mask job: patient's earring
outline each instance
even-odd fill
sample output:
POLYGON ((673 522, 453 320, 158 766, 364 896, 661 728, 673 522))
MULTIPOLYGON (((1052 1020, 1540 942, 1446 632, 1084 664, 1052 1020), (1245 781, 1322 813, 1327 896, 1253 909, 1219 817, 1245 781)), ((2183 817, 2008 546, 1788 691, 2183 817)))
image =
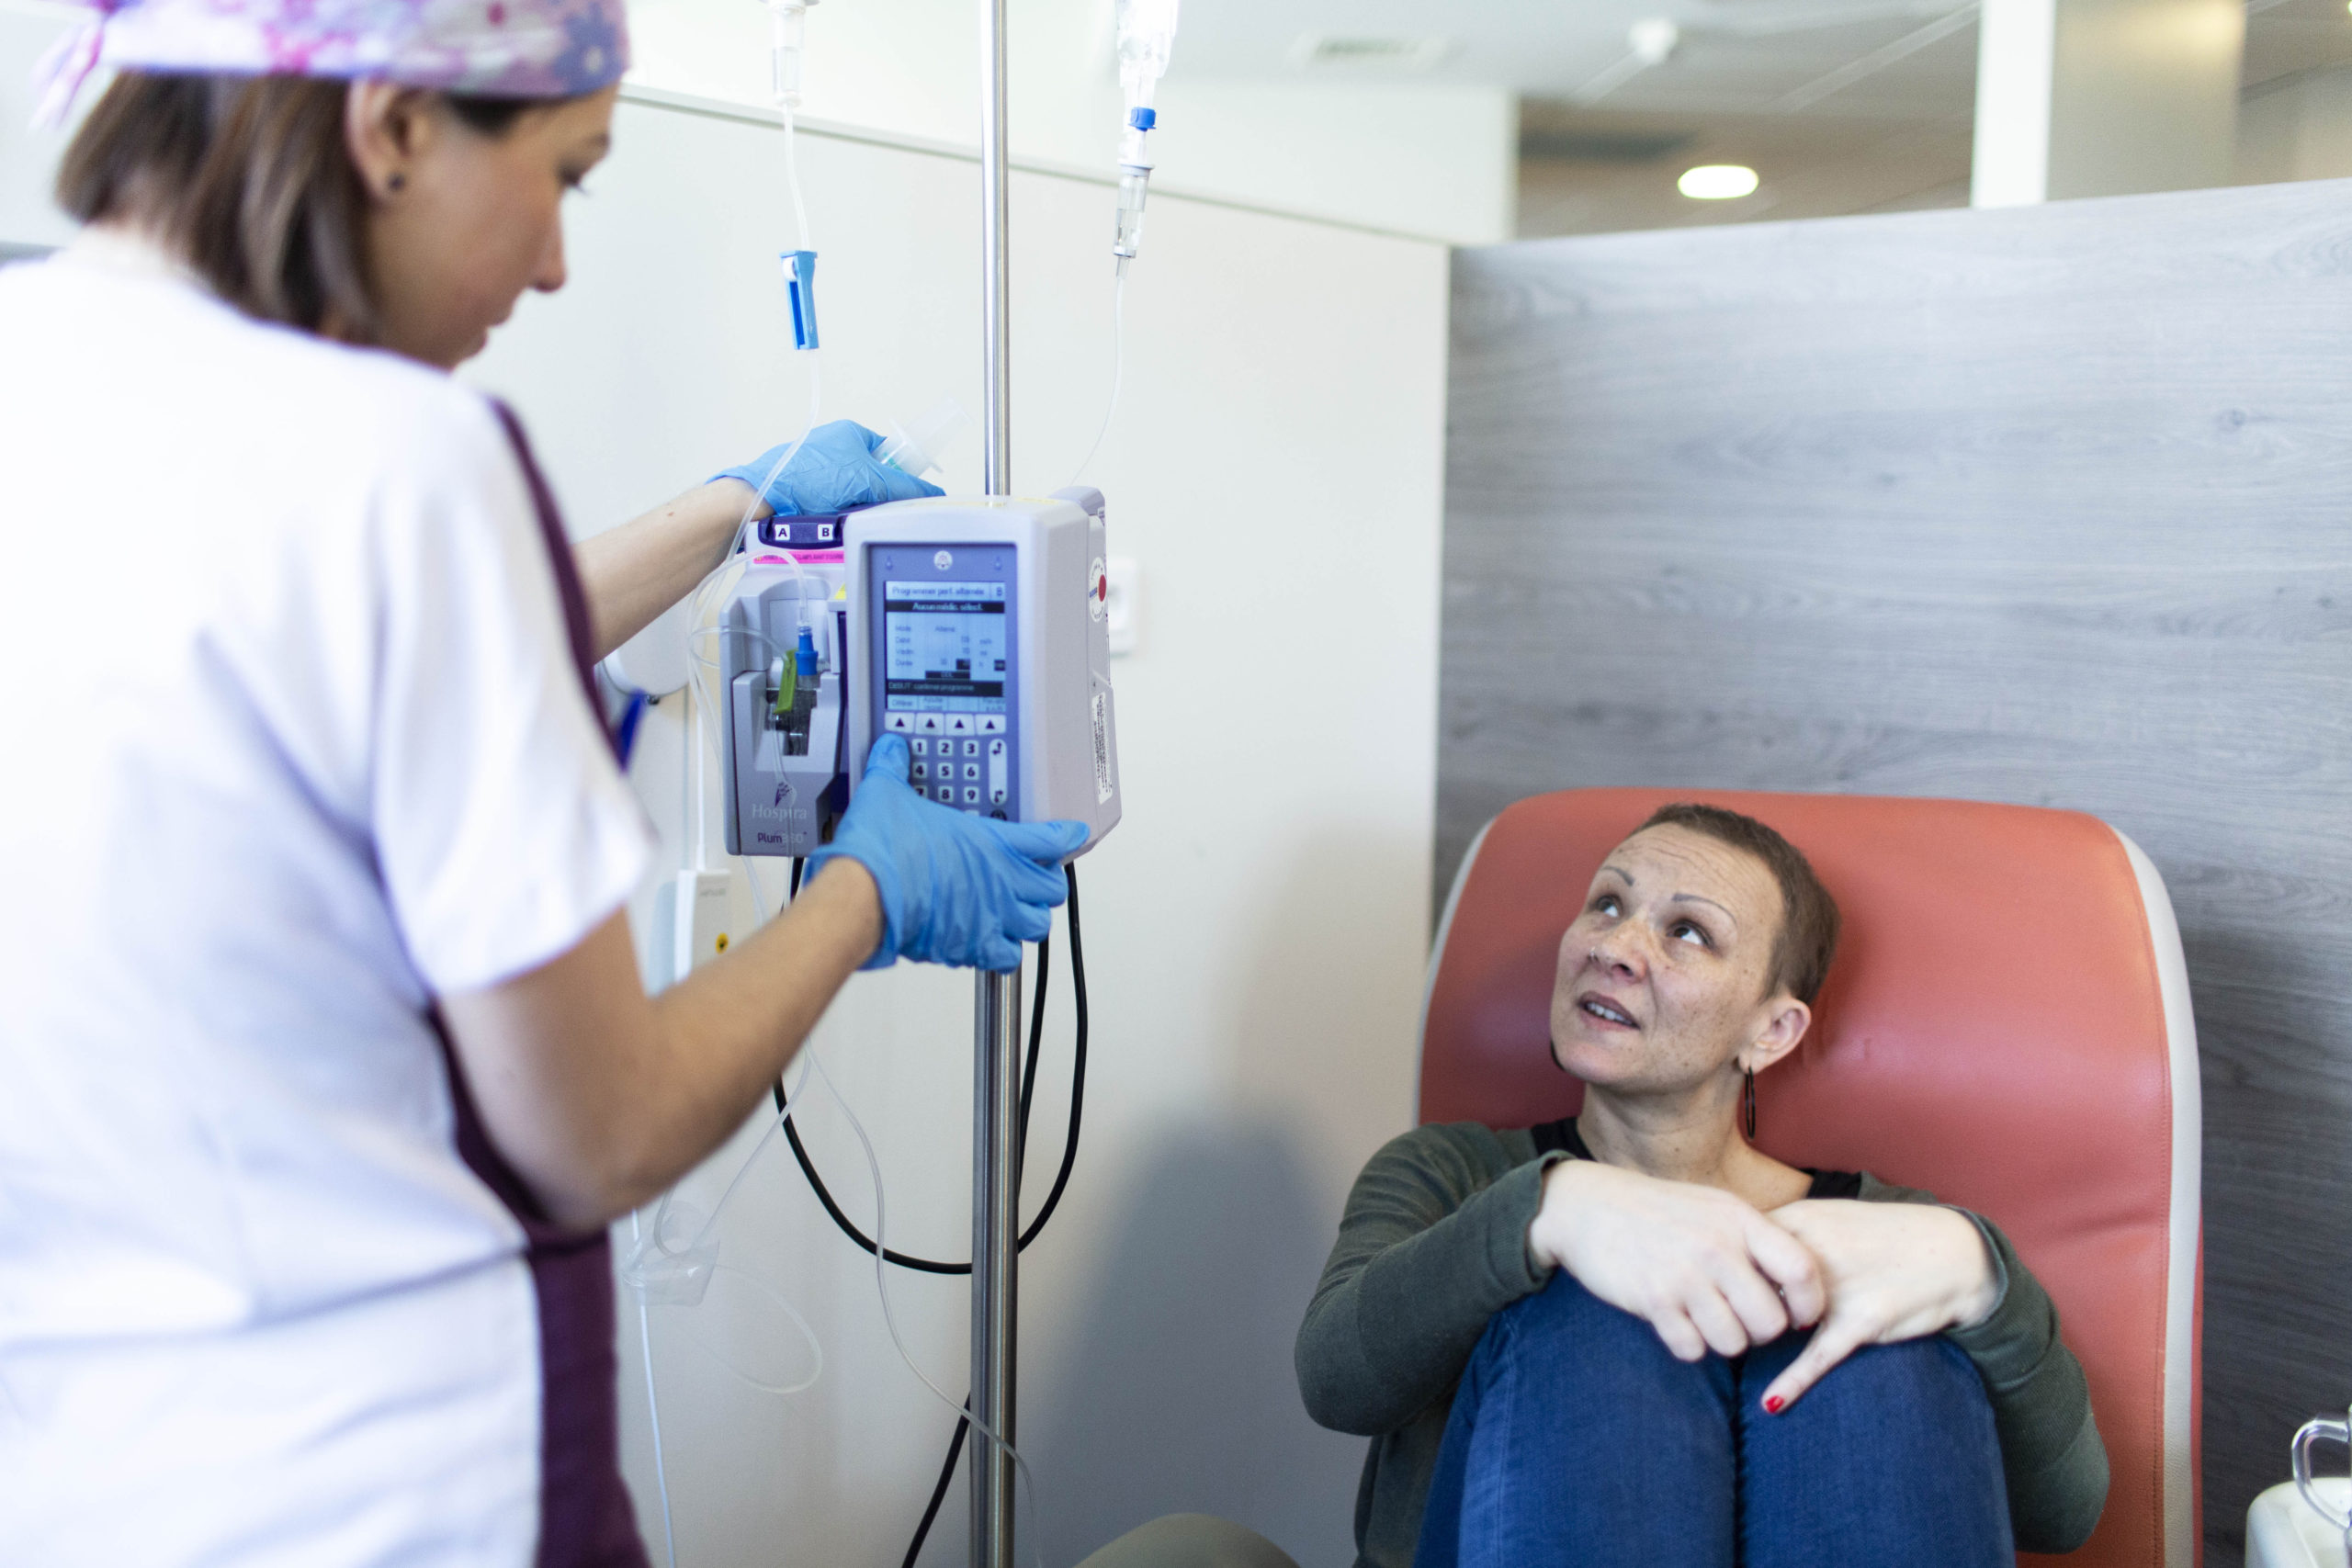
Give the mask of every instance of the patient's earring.
POLYGON ((1752 1067, 1745 1069, 1742 1103, 1746 1137, 1752 1143, 1757 1133, 1757 1111, 1754 1071, 1752 1067))

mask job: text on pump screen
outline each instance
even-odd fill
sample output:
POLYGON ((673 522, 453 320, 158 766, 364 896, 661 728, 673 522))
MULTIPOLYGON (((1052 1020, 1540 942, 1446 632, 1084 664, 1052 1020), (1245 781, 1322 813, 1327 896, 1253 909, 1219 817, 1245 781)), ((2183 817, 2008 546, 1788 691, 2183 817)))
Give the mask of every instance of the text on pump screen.
POLYGON ((1006 585, 1001 581, 891 581, 885 582, 886 700, 888 709, 1001 713, 1006 707, 1007 636, 1006 585))

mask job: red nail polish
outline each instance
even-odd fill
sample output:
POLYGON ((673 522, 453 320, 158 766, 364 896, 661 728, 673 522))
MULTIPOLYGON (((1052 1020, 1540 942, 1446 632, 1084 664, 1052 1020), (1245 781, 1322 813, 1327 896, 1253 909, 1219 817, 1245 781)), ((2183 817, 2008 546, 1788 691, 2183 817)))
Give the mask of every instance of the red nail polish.
POLYGON ((1786 1401, 1781 1396, 1773 1395, 1766 1398, 1763 1403, 1768 1414, 1778 1415, 1785 1408, 1786 1401))

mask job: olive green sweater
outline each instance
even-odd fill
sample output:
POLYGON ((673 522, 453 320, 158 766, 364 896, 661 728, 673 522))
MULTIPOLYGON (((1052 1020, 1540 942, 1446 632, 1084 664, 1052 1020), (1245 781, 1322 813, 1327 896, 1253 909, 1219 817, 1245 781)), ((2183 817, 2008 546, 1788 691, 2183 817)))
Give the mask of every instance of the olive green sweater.
MULTIPOLYGON (((1306 1409, 1320 1426, 1372 1438, 1354 1517, 1359 1568, 1409 1568, 1417 1547, 1424 1503, 1457 1381, 1493 1313, 1545 1287, 1552 1271, 1530 1256, 1526 1237, 1540 1205, 1544 1170, 1566 1154, 1539 1155, 1530 1132, 1458 1123, 1425 1125, 1391 1141, 1369 1163, 1353 1186, 1332 1252, 1296 1341, 1296 1369, 1306 1409)), ((1983 1324, 1948 1335, 1974 1362, 1990 1397, 2000 1445, 2017 1545, 2026 1551, 2067 1552, 2086 1540, 2103 1509, 2109 1474, 2081 1368, 2061 1341, 2055 1308, 1997 1228, 1973 1213, 1996 1261, 1998 1303, 1983 1324)), ((1931 1196, 1863 1176, 1861 1201, 1933 1203, 1931 1196)))

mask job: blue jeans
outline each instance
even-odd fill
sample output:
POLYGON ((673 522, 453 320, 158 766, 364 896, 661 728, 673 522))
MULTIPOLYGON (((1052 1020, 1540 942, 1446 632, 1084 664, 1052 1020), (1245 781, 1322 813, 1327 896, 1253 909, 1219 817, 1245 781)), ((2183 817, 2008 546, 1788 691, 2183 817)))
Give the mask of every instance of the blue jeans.
POLYGON ((1602 1303, 1562 1269, 1544 1291, 1495 1314, 1457 1391, 1424 1513, 1415 1568, 2013 1568, 2015 1560, 2001 1460, 1988 1401, 1971 1360, 1942 1336, 1856 1351, 1779 1416, 1760 1411, 1762 1393, 1811 1337, 1801 1330, 1738 1358, 1677 1361, 1644 1320, 1602 1303))

